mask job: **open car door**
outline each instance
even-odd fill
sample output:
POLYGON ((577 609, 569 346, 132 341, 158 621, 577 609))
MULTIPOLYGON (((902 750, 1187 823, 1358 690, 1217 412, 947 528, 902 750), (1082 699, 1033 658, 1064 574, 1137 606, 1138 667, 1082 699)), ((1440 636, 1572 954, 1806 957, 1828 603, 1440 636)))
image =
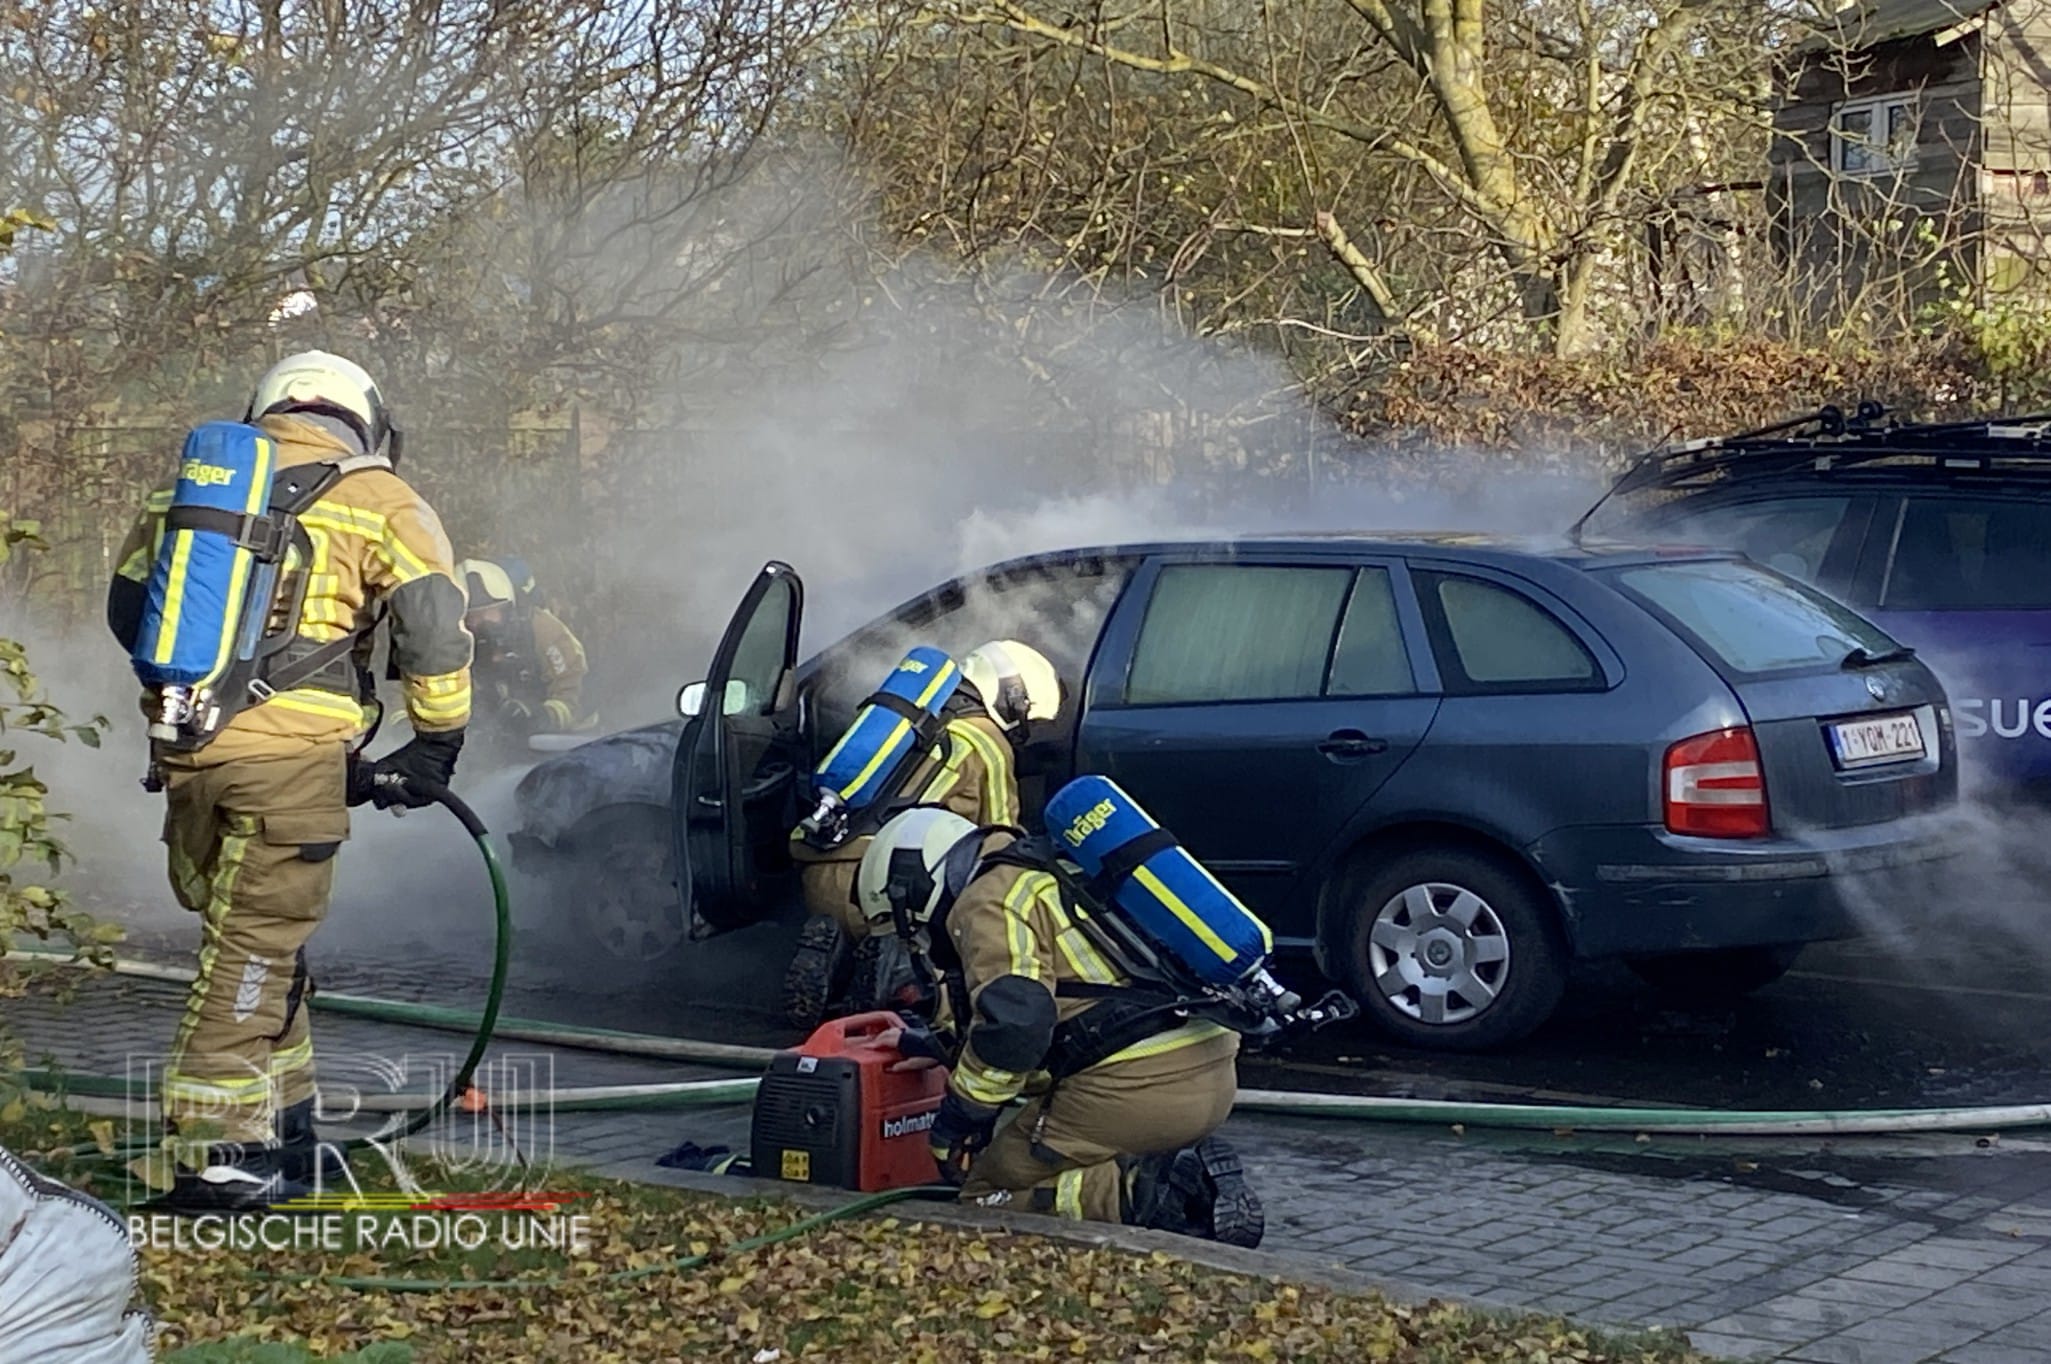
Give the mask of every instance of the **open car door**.
POLYGON ((753 581, 719 644, 704 683, 685 688, 678 705, 687 718, 677 745, 672 782, 672 825, 680 892, 691 912, 691 936, 703 938, 753 923, 776 909, 791 868, 787 846, 789 832, 801 813, 795 809, 805 747, 794 680, 803 601, 802 582, 790 565, 771 560, 753 581))

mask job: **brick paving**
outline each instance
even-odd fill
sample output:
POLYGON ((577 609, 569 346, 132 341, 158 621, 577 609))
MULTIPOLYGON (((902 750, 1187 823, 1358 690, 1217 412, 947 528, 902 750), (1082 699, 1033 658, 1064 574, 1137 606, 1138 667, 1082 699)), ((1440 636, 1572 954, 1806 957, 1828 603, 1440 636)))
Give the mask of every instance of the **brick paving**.
MULTIPOLYGON (((1592 1324, 1684 1328, 1707 1353, 1831 1364, 2051 1364, 2051 1140, 2015 1138, 1981 1148, 1968 1136, 1816 1143, 1598 1139, 1245 1117, 1229 1124, 1269 1210, 1268 1250, 1307 1264, 1364 1273, 1401 1296, 1451 1295, 1499 1307, 1563 1314, 1592 1324)), ((96 982, 68 1009, 35 999, 10 1001, 8 1018, 36 1061, 118 1075, 128 1055, 156 1056, 169 1036, 183 992, 171 985, 124 980, 96 982)), ((652 1176, 655 1157, 683 1140, 742 1147, 748 1138, 745 1106, 672 1113, 559 1113, 553 1123, 554 1158, 625 1178, 652 1176)), ((461 1051, 452 1035, 318 1014, 315 1033, 333 1074, 351 1057, 447 1054, 461 1051)), ((572 1086, 713 1077, 712 1070, 565 1050, 553 1053, 555 1083, 572 1086)), ((499 1053, 540 1056, 548 1049, 510 1042, 499 1053)))

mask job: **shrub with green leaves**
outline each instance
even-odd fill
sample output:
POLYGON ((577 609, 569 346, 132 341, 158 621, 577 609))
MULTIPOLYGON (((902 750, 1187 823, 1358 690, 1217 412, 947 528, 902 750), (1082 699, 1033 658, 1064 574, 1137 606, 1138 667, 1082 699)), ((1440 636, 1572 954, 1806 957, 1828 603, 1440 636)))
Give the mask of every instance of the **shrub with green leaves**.
MULTIPOLYGON (((70 856, 55 829, 64 816, 48 808, 49 790, 17 742, 75 740, 97 747, 108 722, 104 715, 76 725, 45 694, 21 642, 0 635, 0 948, 11 948, 27 936, 67 951, 70 956, 105 964, 121 934, 117 925, 98 922, 50 883, 70 856)), ((0 1113, 19 1101, 20 1046, 0 1020, 0 1113)), ((36 526, 0 511, 0 568, 16 553, 41 548, 36 526)), ((0 998, 18 995, 27 988, 31 967, 0 957, 0 998)))

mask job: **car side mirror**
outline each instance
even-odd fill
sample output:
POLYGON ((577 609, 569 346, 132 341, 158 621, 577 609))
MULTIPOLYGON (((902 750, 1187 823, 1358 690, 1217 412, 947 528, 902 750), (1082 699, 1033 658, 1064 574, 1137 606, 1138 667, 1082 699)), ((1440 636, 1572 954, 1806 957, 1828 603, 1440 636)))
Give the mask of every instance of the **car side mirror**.
MULTIPOLYGON (((691 719, 704 711, 706 684, 700 680, 687 685, 680 690, 677 701, 678 714, 691 719)), ((745 680, 729 679, 723 700, 722 713, 729 716, 744 713, 750 704, 750 690, 745 680)))

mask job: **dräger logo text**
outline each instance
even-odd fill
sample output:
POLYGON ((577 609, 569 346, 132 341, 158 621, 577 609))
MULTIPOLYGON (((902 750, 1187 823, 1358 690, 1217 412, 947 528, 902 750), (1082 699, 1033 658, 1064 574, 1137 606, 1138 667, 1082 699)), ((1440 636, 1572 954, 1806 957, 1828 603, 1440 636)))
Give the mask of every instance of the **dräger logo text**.
POLYGON ((885 1118, 880 1125, 883 1139, 892 1139, 927 1131, 933 1127, 937 1119, 937 1108, 920 1114, 909 1115, 896 1119, 885 1118))
POLYGON ((202 487, 215 486, 227 487, 235 482, 235 471, 228 467, 207 464, 197 459, 188 459, 182 463, 180 473, 182 479, 202 487))
POLYGON ((1093 833, 1103 828, 1116 813, 1115 805, 1111 800, 1105 799, 1075 819, 1063 832, 1064 839, 1072 846, 1078 847, 1093 833))
POLYGON ((2006 740, 2020 739, 2034 732, 2039 737, 2051 740, 2051 698, 2033 702, 2028 698, 1962 698, 1954 702, 1960 737, 1964 739, 1978 739, 1989 735, 2006 740))

